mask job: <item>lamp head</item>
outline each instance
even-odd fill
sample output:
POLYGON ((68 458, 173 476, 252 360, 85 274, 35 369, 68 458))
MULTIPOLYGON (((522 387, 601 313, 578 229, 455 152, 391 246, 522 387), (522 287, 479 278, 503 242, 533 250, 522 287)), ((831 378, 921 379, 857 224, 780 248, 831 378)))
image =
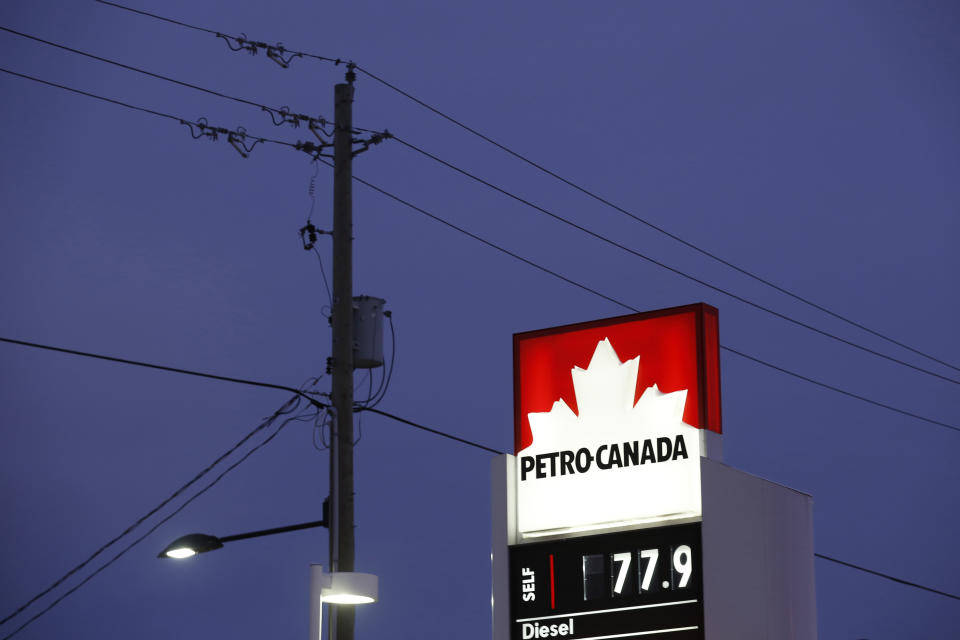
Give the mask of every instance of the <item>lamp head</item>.
POLYGON ((378 579, 376 575, 352 572, 342 572, 324 573, 322 565, 312 564, 310 568, 311 593, 310 600, 310 640, 322 640, 322 607, 324 603, 340 605, 352 605, 376 602, 378 598, 378 579))
POLYGON ((175 558, 179 559, 186 558, 201 553, 221 548, 223 545, 220 539, 212 535, 194 533, 183 536, 174 541, 158 554, 158 558, 175 558))
POLYGON ((342 572, 324 573, 320 565, 311 565, 311 576, 313 596, 324 602, 332 604, 346 604, 350 605, 372 603, 378 600, 378 579, 376 575, 356 572, 342 572))

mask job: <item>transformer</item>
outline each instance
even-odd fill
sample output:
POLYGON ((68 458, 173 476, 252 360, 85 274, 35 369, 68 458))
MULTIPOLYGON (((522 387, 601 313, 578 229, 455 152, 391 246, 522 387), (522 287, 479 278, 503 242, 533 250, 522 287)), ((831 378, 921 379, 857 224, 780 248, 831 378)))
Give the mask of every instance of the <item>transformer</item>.
POLYGON ((370 296, 354 296, 353 301, 353 357, 355 369, 371 369, 383 366, 384 362, 383 351, 383 307, 386 300, 370 296))

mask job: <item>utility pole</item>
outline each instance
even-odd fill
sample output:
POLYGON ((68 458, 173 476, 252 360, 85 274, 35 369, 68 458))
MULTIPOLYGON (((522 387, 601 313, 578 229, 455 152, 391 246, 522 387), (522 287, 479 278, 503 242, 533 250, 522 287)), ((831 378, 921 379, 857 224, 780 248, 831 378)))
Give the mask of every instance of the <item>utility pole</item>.
MULTIPOLYGON (((330 570, 334 572, 354 572, 355 553, 354 548, 353 379, 354 366, 353 353, 352 230, 352 169, 353 147, 352 108, 354 92, 354 67, 349 66, 345 82, 335 86, 334 166, 332 243, 333 247, 332 402, 334 413, 330 466, 330 570)), ((352 640, 354 635, 354 606, 333 604, 329 640, 352 640)))

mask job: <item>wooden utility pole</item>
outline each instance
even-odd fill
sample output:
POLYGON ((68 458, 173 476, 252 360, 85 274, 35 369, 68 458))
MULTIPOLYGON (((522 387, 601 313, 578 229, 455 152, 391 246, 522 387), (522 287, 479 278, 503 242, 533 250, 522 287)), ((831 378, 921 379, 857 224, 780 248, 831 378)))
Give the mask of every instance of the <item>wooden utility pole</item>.
MULTIPOLYGON (((334 181, 333 190, 333 247, 332 402, 334 413, 330 466, 330 572, 354 572, 355 553, 354 546, 353 385, 353 352, 352 231, 352 169, 353 147, 352 107, 354 91, 353 71, 350 67, 347 77, 348 82, 335 85, 334 181)), ((330 640, 352 640, 354 635, 354 605, 332 605, 330 640)))

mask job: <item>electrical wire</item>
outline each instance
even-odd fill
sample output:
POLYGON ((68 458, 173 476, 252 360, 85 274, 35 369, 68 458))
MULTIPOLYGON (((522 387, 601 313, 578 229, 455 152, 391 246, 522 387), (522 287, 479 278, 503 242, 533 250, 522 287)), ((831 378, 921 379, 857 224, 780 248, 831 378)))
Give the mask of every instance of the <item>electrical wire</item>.
POLYGON ((169 366, 82 351, 4 337, 0 337, 1 342, 67 354, 153 369, 216 380, 251 386, 281 390, 293 393, 305 399, 318 408, 326 408, 327 405, 316 400, 302 390, 287 386, 271 383, 240 378, 207 373, 188 369, 169 366))
MULTIPOLYGON (((87 558, 2 620, 0 624, 4 624, 19 614, 36 601, 49 593, 73 575, 84 568, 104 551, 132 532, 150 517, 156 513, 209 473, 219 464, 255 435, 272 425, 278 417, 289 414, 297 409, 301 400, 301 396, 294 396, 229 449, 172 494, 116 536, 103 545, 87 558)), ((227 474, 274 438, 291 421, 297 419, 297 415, 287 419, 268 437, 227 468, 211 482, 187 500, 175 510, 157 523, 146 532, 82 581, 63 594, 8 635, 3 640, 11 638, 50 610, 105 569, 191 503, 215 485, 227 474)))
MULTIPOLYGON (((496 454, 504 454, 505 452, 450 434, 384 411, 367 407, 361 407, 356 411, 369 411, 396 421, 445 438, 485 451, 496 454)), ((905 585, 958 600, 960 600, 960 596, 925 586, 918 583, 908 581, 858 565, 840 560, 820 553, 814 553, 816 557, 840 564, 844 566, 905 585)))
MULTIPOLYGON (((354 174, 353 180, 431 219, 515 259, 565 282, 629 310, 637 311, 635 308, 577 282, 506 249, 486 239, 452 223, 385 190, 361 178, 354 174)), ((324 161, 320 161, 332 168, 334 164, 324 161)))
POLYGON ((315 246, 311 249, 316 256, 318 260, 325 289, 327 293, 328 299, 328 303, 332 309, 333 303, 332 296, 332 292, 329 286, 326 274, 324 267, 322 256, 315 246))
POLYGON ((157 116, 180 122, 182 119, 176 116, 134 105, 110 98, 105 97, 38 78, 0 67, 0 71, 29 80, 82 95, 100 100, 131 109, 151 114, 157 116))
POLYGON ((221 35, 219 32, 202 27, 197 26, 148 12, 105 0, 94 0, 97 2, 119 8, 134 13, 149 17, 166 22, 187 28, 219 36, 221 35))
POLYGON ((380 394, 383 391, 387 378, 386 370, 384 366, 384 371, 381 372, 380 381, 375 392, 373 389, 373 377, 371 376, 369 380, 368 391, 366 399, 359 403, 356 403, 364 406, 374 406, 374 401, 380 394))
POLYGON ((956 431, 960 431, 960 427, 932 419, 853 393, 832 385, 827 384, 781 367, 721 344, 720 348, 727 352, 793 377, 835 392, 905 416, 956 431))
MULTIPOLYGON (((916 354, 958 371, 960 368, 871 329, 736 265, 622 208, 534 162, 438 110, 358 65, 357 70, 521 160, 583 193, 688 247, 770 287, 833 317, 916 354)), ((957 381, 875 351, 816 328, 757 304, 663 264, 543 209, 402 140, 397 141, 489 187, 575 227, 582 231, 700 284, 788 321, 872 354, 951 382, 957 381)), ((321 413, 317 410, 317 416, 289 418, 269 437, 246 454, 195 495, 85 579, 6 637, 11 638, 109 566, 197 498, 215 485, 228 473, 275 437, 292 420, 315 420, 321 413)), ((137 72, 217 96, 280 113, 279 109, 228 95, 54 43, 0 26, 1 30, 137 72)), ((244 384, 290 390, 286 387, 103 356, 9 339, 0 337, 1 341, 114 361, 244 384)), ((726 351, 802 380, 910 417, 955 430, 960 430, 954 426, 901 410, 814 380, 721 345, 726 351)), ((127 530, 102 547, 46 590, 0 621, 2 625, 79 570, 204 475, 224 457, 222 457, 127 530)), ((97 95, 6 69, 0 68, 5 73, 154 115, 182 122, 182 118, 97 95)), ((562 280, 631 310, 636 309, 531 262, 430 214, 425 214, 465 234, 562 280)), ((503 452, 405 419, 370 406, 357 406, 357 412, 369 411, 431 433, 493 453, 503 452)), ((817 553, 816 557, 909 586, 958 600, 960 596, 941 591, 817 553)), ((238 38, 104 0, 95 0, 101 3, 221 37, 238 38)), ((364 181, 358 181, 420 212, 426 212, 364 181)), ((336 62, 341 60, 302 52, 292 52, 325 61, 336 62)), ((295 147, 292 143, 264 138, 258 140, 295 147)), ((226 455, 262 428, 258 426, 226 455)), ((318 407, 315 400, 296 391, 318 407)))
MULTIPOLYGON (((582 289, 629 310, 637 311, 636 308, 590 288, 521 256, 503 248, 416 206, 354 175, 354 180, 415 210, 486 245, 572 285, 582 289)), ((755 362, 799 379, 848 396, 900 414, 960 432, 959 427, 929 418, 910 412, 867 398, 863 396, 842 390, 837 387, 823 383, 752 356, 747 355, 740 351, 721 345, 721 348, 755 362)), ((1 68, 1 71, 45 84, 109 102, 129 108, 146 112, 180 122, 185 122, 178 117, 125 103, 29 76, 1 68)), ((295 148, 299 146, 288 142, 259 138, 263 140, 295 148)), ((927 372, 936 376, 955 383, 956 381, 931 372, 927 372)), ((739 299, 739 297, 719 289, 718 290, 739 299)), ((671 267, 658 263, 665 268, 674 271, 671 267)), ((319 160, 331 167, 332 164, 324 160, 319 160)), ((714 287, 702 281, 697 281, 709 287, 714 287)), ((5 341, 27 344, 19 341, 7 340, 5 341)), ((695 279, 691 276, 677 272, 687 277, 695 279)), ((890 359, 888 355, 878 354, 884 357, 890 359)), ((819 333, 820 329, 812 328, 819 333)), ((912 365, 906 364, 912 368, 917 368, 912 365)), ((798 322, 791 318, 790 322, 798 322)), ((645 259, 652 260, 641 254, 645 259)), ((284 390, 293 390, 288 387, 284 390)), ((745 300, 749 304, 755 304, 745 300)), ((217 377, 208 375, 206 377, 217 377)))
POLYGON ((493 190, 598 240, 707 288, 783 320, 821 335, 886 360, 945 381, 960 385, 960 381, 888 355, 823 330, 762 305, 662 262, 575 222, 496 185, 392 134, 392 138, 402 145, 493 190))
MULTIPOLYGON (((270 437, 249 452, 237 462, 229 467, 201 491, 123 550, 96 571, 3 639, 8 640, 21 630, 44 614, 99 573, 140 542, 157 528, 178 513, 188 504, 207 491, 220 480, 223 476, 245 460, 254 452, 274 438, 285 425, 299 417, 295 416, 285 421, 270 437)), ((365 407, 361 406, 354 409, 358 412, 368 411, 435 435, 495 454, 503 454, 503 451, 489 447, 449 433, 444 432, 373 407, 365 407)), ((49 349, 72 354, 139 366, 144 366, 205 377, 214 377, 218 379, 245 384, 250 383, 241 379, 221 376, 215 376, 144 363, 123 359, 58 348, 54 348, 0 337, 0 341, 49 349)), ((954 595, 900 579, 853 564, 820 554, 816 554, 818 557, 910 586, 922 589, 956 599, 960 599, 954 595)), ((294 390, 298 397, 306 398, 317 410, 317 416, 323 415, 324 425, 329 417, 329 408, 325 405, 319 404, 312 398, 302 391, 294 390)), ((266 386, 274 388, 283 388, 278 385, 271 385, 264 383, 256 383, 256 386, 266 386)), ((49 591, 49 590, 32 599, 21 610, 49 591)), ((55 586, 74 573, 75 570, 53 585, 55 586)), ((798 375, 782 369, 776 369, 790 375, 798 375)), ((809 382, 823 386, 822 383, 803 378, 809 382)), ((749 358, 761 364, 772 366, 765 362, 749 358)), ((929 421, 928 419, 918 416, 912 416, 922 420, 929 421)), ((893 407, 885 407, 894 411, 901 412, 893 407)), ((949 425, 942 425, 954 429, 958 429, 949 425)), ((8 616, 4 621, 9 620, 12 616, 8 616)), ((627 305, 618 302, 622 307, 627 305)), ((584 285, 577 285, 584 289, 584 285)), ((259 426, 255 431, 261 430, 259 426)), ((19 610, 12 615, 18 614, 19 610)), ((847 394, 856 397, 852 394, 847 394)))
MULTIPOLYGON (((871 354, 930 375, 958 384, 960 381, 947 377, 868 348, 797 320, 697 278, 638 252, 532 203, 493 184, 394 135, 392 137, 405 146, 498 192, 522 203, 609 244, 617 247, 658 266, 774 316, 871 354)), ((281 109, 274 108, 249 100, 228 95, 196 85, 155 73, 59 44, 5 27, 0 25, 0 30, 116 66, 247 105, 255 106, 269 112, 284 113, 281 109)), ((308 221, 312 218, 315 202, 313 191, 315 175, 310 184, 311 207, 308 221)), ((742 272, 748 273, 722 260, 720 261, 742 272)), ((762 281, 780 290, 778 286, 762 281)), ((319 265, 323 271, 322 258, 319 265)), ((324 272, 324 281, 326 286, 326 277, 324 272)), ((674 238, 686 243, 683 239, 674 238)), ((713 258, 720 259, 708 253, 713 258)))
MULTIPOLYGON (((429 218, 536 269, 632 312, 641 312, 638 308, 598 291, 500 246, 488 240, 450 222, 355 175, 352 178, 357 182, 429 218)), ((747 359, 753 362, 798 379, 896 413, 955 431, 960 432, 960 427, 916 414, 842 389, 803 375, 732 348, 722 344, 719 348, 747 359)))
POLYGON ((360 406, 369 407, 371 408, 376 406, 382 401, 386 394, 390 384, 394 370, 396 355, 396 337, 391 312, 385 312, 384 314, 388 319, 390 327, 391 337, 391 354, 389 367, 385 367, 385 371, 381 379, 380 385, 375 393, 368 394, 368 398, 363 403, 359 403, 360 406))
MULTIPOLYGON (((286 107, 271 107, 251 100, 230 95, 201 86, 149 71, 130 65, 60 44, 5 27, 0 25, 0 30, 53 47, 109 64, 131 71, 239 103, 256 107, 269 113, 275 125, 290 123, 297 127, 302 119, 311 123, 311 130, 318 130, 329 136, 322 126, 328 121, 321 116, 313 117, 293 113, 286 107), (278 123, 275 115, 281 116, 278 123)), ((321 139, 323 145, 329 144, 321 139)))
POLYGON ((499 454, 505 453, 504 451, 498 450, 446 432, 441 431, 376 408, 364 406, 355 407, 355 412, 371 412, 432 434, 464 444, 490 453, 499 454))
POLYGON ((960 601, 960 596, 950 593, 898 578, 885 573, 880 572, 847 562, 819 553, 813 554, 819 558, 880 577, 908 586, 912 587, 950 598, 960 601))
POLYGON ((136 67, 47 40, 0 25, 0 30, 53 47, 109 64, 128 70, 212 95, 244 104, 257 107, 263 110, 281 113, 281 109, 267 106, 250 100, 229 95, 197 85, 136 67))
MULTIPOLYGON (((636 215, 559 175, 473 129, 379 77, 363 67, 356 65, 357 71, 386 86, 515 157, 604 204, 634 219, 686 246, 774 289, 840 320, 907 350, 958 371, 958 367, 907 345, 809 300, 728 261, 636 215)), ((897 409, 816 381, 721 345, 725 350, 781 372, 820 386, 911 417, 956 430, 956 427, 897 409)), ((817 553, 817 557, 907 585, 956 599, 960 597, 891 576, 817 553)), ((426 427, 370 407, 359 407, 357 411, 371 411, 397 420, 409 425, 489 451, 499 453, 495 450, 426 427)), ((462 232, 529 264, 556 276, 569 283, 592 292, 596 295, 627 308, 633 308, 543 268, 502 249, 463 230, 456 228, 462 232)), ((182 26, 207 32, 223 38, 221 33, 217 32, 103 0, 95 1, 182 26)), ((879 356, 955 383, 956 381, 863 347, 799 322, 808 328, 879 356)), ((340 62, 331 58, 298 52, 322 60, 340 62)), ((757 306, 750 302, 734 296, 738 300, 757 306)), ((716 289, 722 293, 733 295, 728 292, 716 289)), ((714 287, 702 282, 703 286, 714 287)), ((784 318, 796 322, 792 318, 784 318)), ((377 188, 365 183, 372 188, 377 188)))
POLYGON ((310 208, 305 226, 300 229, 299 233, 305 249, 310 250, 314 253, 318 260, 324 286, 327 293, 329 307, 333 307, 332 294, 327 278, 322 256, 315 244, 317 239, 318 234, 326 234, 312 225, 312 218, 316 203, 316 180, 319 172, 320 164, 315 156, 311 161, 314 166, 314 172, 309 182, 308 192, 311 202, 310 208))
POLYGON ((310 209, 308 214, 307 223, 308 227, 312 222, 312 218, 316 203, 316 181, 319 171, 319 164, 315 159, 312 163, 314 164, 314 172, 310 180, 308 188, 308 192, 311 202, 310 209))
POLYGON ((388 319, 391 335, 391 355, 389 367, 386 376, 386 381, 382 386, 382 390, 375 399, 369 406, 376 407, 384 398, 390 386, 395 368, 397 342, 394 325, 392 318, 392 313, 389 312, 384 314, 388 319))
POLYGON ((354 69, 375 81, 405 97, 435 114, 527 164, 599 202, 668 237, 681 244, 775 290, 824 313, 911 352, 959 372, 960 367, 915 348, 866 326, 796 293, 733 263, 663 228, 556 173, 443 112, 373 73, 359 64, 354 69))
MULTIPOLYGON (((359 443, 362 438, 362 420, 363 416, 362 413, 356 415, 357 435, 356 439, 353 442, 354 447, 359 443)), ((370 381, 372 389, 372 375, 370 381)))
MULTIPOLYGON (((228 35, 217 31, 202 27, 197 26, 141 10, 132 8, 124 5, 106 0, 95 0, 96 2, 113 7, 180 26, 214 35, 219 38, 227 38, 237 41, 246 41, 246 39, 228 35)), ((327 62, 332 62, 336 64, 341 64, 342 60, 338 58, 332 58, 304 52, 285 49, 298 56, 308 57, 327 62)))
POLYGON ((370 369, 364 369, 364 375, 359 384, 355 385, 355 388, 357 388, 366 382, 368 388, 366 398, 359 402, 355 400, 355 404, 367 404, 372 401, 375 394, 379 392, 383 385, 386 376, 381 372, 380 381, 377 386, 377 392, 374 392, 373 387, 373 382, 376 369, 372 368, 370 369))
MULTIPOLYGON (((959 367, 879 332, 772 282, 713 253, 659 226, 556 173, 447 114, 379 76, 361 65, 351 63, 353 69, 405 97, 435 114, 540 171, 579 191, 595 200, 704 255, 742 274, 833 317, 913 353, 959 372, 959 367)), ((104 0, 95 0, 101 3, 174 24, 224 37, 221 33, 104 0)), ((302 52, 296 54, 339 64, 343 60, 302 52)), ((931 374, 959 384, 958 381, 935 374, 931 374)), ((922 372, 931 373, 918 367, 922 372)), ((890 358, 881 353, 881 357, 890 358)))
MULTIPOLYGON (((410 208, 520 261, 570 284, 627 309, 637 311, 636 308, 590 288, 480 237, 398 197, 354 175, 354 180, 410 208)), ((741 352, 722 345, 721 348, 750 359, 755 362, 794 377, 886 409, 936 425, 959 431, 958 427, 893 407, 812 379, 752 356, 747 356, 741 352)), ((4 69, 0 67, 0 71, 87 96, 184 123, 182 119, 170 115, 125 103, 4 69)), ((295 148, 300 146, 291 143, 260 138, 264 140, 295 148)), ((331 167, 333 164, 319 158, 317 160, 331 167)), ((27 343, 7 339, 6 341, 23 344, 27 343)), ((290 391, 296 391, 289 388, 284 389, 290 391)), ((216 376, 206 375, 215 379, 216 376)))
POLYGON ((328 409, 319 413, 314 423, 313 442, 314 448, 319 451, 324 451, 330 448, 325 436, 325 430, 331 419, 332 415, 332 411, 328 409), (317 446, 317 436, 319 435, 321 446, 317 446))
POLYGON ((0 67, 0 72, 2 72, 39 83, 96 99, 134 110, 165 118, 191 127, 191 134, 194 126, 201 130, 210 129, 220 133, 234 134, 243 138, 251 138, 258 142, 268 142, 298 149, 303 147, 299 144, 248 134, 244 131, 229 131, 225 129, 217 129, 201 121, 195 121, 131 104, 78 89, 0 67))
MULTIPOLYGON (((571 221, 474 175, 394 135, 392 137, 405 146, 500 193, 598 239, 681 276, 764 312, 842 343, 915 370, 956 384, 960 381, 934 372, 882 353, 825 331, 759 304, 654 259, 571 221)), ((255 102, 231 96, 94 55, 0 26, 1 30, 131 70, 228 99, 258 107, 264 110, 278 112, 282 111, 255 102)), ((183 119, 72 89, 2 69, 9 73, 119 104, 183 122, 183 119)), ((317 254, 329 297, 330 293, 321 257, 317 254)), ((309 215, 312 216, 313 204, 309 215)))
POLYGON ((373 401, 374 397, 380 393, 384 386, 386 379, 386 372, 385 370, 381 372, 380 381, 375 392, 373 389, 373 380, 372 375, 369 381, 368 390, 368 394, 367 398, 362 404, 369 404, 373 401))

